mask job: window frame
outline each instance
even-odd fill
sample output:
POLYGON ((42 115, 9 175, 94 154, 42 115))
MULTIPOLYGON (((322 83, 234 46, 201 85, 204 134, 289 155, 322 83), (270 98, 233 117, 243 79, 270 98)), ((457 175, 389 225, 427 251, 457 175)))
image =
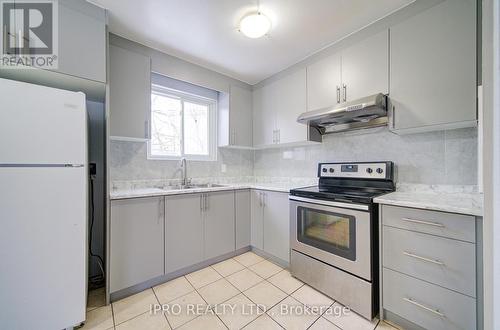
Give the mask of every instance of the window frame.
MULTIPOLYGON (((217 113, 218 105, 217 100, 173 89, 156 84, 152 84, 151 94, 157 94, 173 98, 177 98, 181 100, 181 127, 180 156, 171 156, 153 155, 151 152, 151 137, 147 142, 147 160, 179 160, 183 158, 187 160, 202 161, 217 161, 217 113), (185 134, 184 129, 184 101, 204 104, 208 106, 208 155, 201 155, 185 154, 184 149, 185 134)), ((151 104, 150 115, 149 136, 152 136, 152 126, 153 115, 152 106, 151 104)))

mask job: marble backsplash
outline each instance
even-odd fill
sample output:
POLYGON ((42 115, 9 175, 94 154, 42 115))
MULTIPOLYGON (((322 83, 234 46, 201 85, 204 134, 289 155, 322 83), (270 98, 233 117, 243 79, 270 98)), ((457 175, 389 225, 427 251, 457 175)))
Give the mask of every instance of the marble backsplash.
MULTIPOLYGON (((218 150, 217 162, 193 161, 188 162, 188 176, 202 181, 210 179, 217 182, 248 181, 252 177, 254 182, 281 181, 285 182, 291 178, 316 178, 318 162, 361 161, 392 160, 397 166, 396 177, 398 184, 452 185, 477 185, 477 128, 470 128, 399 136, 390 132, 385 127, 367 130, 326 135, 322 144, 299 147, 276 148, 254 151, 222 148, 218 150)), ((111 141, 110 150, 110 181, 167 180, 178 179, 181 175, 178 161, 147 160, 147 144, 138 142, 111 141)))
POLYGON ((477 128, 471 128, 406 135, 396 135, 384 127, 372 129, 325 135, 322 143, 305 147, 268 149, 256 151, 253 172, 255 176, 280 177, 294 177, 315 176, 317 172, 317 163, 322 162, 365 161, 393 161, 396 165, 396 180, 400 183, 414 183, 432 185, 477 185, 477 128))

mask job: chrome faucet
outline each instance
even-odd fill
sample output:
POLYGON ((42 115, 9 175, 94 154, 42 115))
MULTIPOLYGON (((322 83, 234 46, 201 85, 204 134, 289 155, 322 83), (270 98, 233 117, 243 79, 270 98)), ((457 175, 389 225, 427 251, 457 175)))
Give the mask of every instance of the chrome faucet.
POLYGON ((189 181, 187 177, 187 163, 186 158, 182 157, 180 161, 180 166, 182 170, 182 178, 181 185, 184 186, 188 185, 188 181, 189 181))

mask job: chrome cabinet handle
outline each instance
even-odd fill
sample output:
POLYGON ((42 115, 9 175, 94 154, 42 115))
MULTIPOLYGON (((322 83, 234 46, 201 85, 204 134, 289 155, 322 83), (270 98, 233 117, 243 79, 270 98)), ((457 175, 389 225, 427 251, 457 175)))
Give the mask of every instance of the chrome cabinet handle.
POLYGON ((200 194, 200 211, 203 212, 203 194, 200 194))
POLYGON ((337 99, 337 103, 340 103, 341 101, 341 97, 340 92, 341 94, 340 90, 340 86, 337 85, 336 87, 337 99))
POLYGON ((342 89, 343 87, 343 101, 346 102, 347 96, 347 88, 346 84, 343 84, 342 89))
POLYGON ((267 200, 267 193, 263 192, 262 194, 263 198, 263 207, 266 207, 267 205, 266 198, 267 200))
POLYGON ((149 139, 149 122, 147 119, 144 123, 144 128, 145 132, 144 132, 146 140, 147 139, 149 139))
POLYGON ((279 145, 280 141, 280 129, 278 129, 277 132, 277 142, 279 145))
POLYGON ((158 215, 157 224, 160 224, 160 221, 163 216, 164 204, 163 205, 164 200, 163 198, 159 198, 159 211, 158 215))
POLYGON ((259 194, 259 206, 262 207, 263 206, 262 199, 262 192, 257 193, 259 194))
POLYGON ((206 194, 204 195, 205 203, 205 211, 208 211, 209 206, 208 201, 209 203, 208 198, 208 194, 206 194))
POLYGON ((443 224, 434 222, 419 220, 408 218, 402 218, 403 221, 414 223, 418 224, 427 225, 431 226, 444 228, 445 227, 443 224))
POLYGON ((441 260, 432 259, 420 256, 406 251, 404 251, 403 254, 409 257, 432 263, 438 265, 443 266, 445 265, 444 262, 440 261, 441 260))
POLYGON ((403 300, 416 306, 422 309, 432 313, 441 317, 446 317, 445 314, 444 314, 438 310, 428 307, 422 304, 417 302, 410 298, 403 298, 403 300))

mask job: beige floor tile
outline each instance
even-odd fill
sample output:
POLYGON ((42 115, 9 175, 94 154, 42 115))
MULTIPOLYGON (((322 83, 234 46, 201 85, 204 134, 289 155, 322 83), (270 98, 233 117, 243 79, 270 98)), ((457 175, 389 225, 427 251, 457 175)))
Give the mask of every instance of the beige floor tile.
POLYGON ((266 260, 260 262, 249 267, 249 269, 253 271, 263 278, 268 278, 278 273, 284 269, 271 262, 266 260))
POLYGON ((403 329, 403 328, 398 326, 394 324, 390 324, 384 321, 380 321, 375 329, 378 330, 394 330, 403 329))
POLYGON ((243 328, 246 330, 282 330, 283 328, 266 314, 263 314, 263 315, 259 317, 243 328))
POLYGON ((266 311, 270 309, 279 302, 286 298, 287 294, 276 287, 267 281, 264 281, 243 292, 248 297, 255 303, 259 305, 264 306, 266 311))
POLYGON ((288 330, 302 330, 306 329, 314 323, 320 316, 310 312, 303 304, 293 298, 289 296, 284 300, 271 309, 268 314, 283 327, 288 330))
POLYGON ((238 289, 241 291, 244 291, 262 281, 263 281, 263 278, 262 278, 253 272, 248 269, 244 269, 244 270, 238 272, 227 277, 226 279, 233 285, 238 289))
POLYGON ((335 325, 324 318, 322 317, 321 317, 308 329, 311 330, 342 330, 336 326, 335 325))
POLYGON ((148 312, 142 314, 136 317, 118 325, 115 329, 118 330, 139 330, 137 329, 146 330, 167 330, 171 329, 165 317, 162 312, 160 312, 153 314, 148 311, 148 312))
POLYGON ((114 324, 113 323, 113 317, 111 305, 107 305, 109 306, 100 307, 86 313, 86 321, 84 326, 79 329, 86 330, 104 330, 108 329, 113 328, 114 324))
POLYGON ((256 304, 255 304, 242 294, 239 294, 222 304, 215 307, 215 311, 219 317, 230 330, 236 329, 240 329, 255 319, 260 315, 262 315, 263 312, 259 310, 256 304))
POLYGON ((343 305, 336 302, 332 306, 323 316, 328 320, 337 326, 344 330, 374 330, 379 320, 377 319, 370 321, 353 312, 349 310, 345 310, 343 305))
POLYGON ((197 289, 206 285, 214 282, 222 278, 222 276, 217 273, 212 267, 207 267, 205 268, 200 270, 186 275, 187 280, 197 289))
POLYGON ((197 292, 194 291, 184 296, 179 298, 172 301, 167 304, 165 314, 172 328, 176 328, 188 322, 205 313, 207 309, 207 304, 197 292))
POLYGON ((168 282, 164 283, 153 288, 154 291, 160 303, 164 304, 169 302, 175 299, 185 295, 195 290, 194 288, 184 276, 177 278, 168 282))
POLYGON ((223 261, 212 266, 218 273, 224 277, 228 276, 241 270, 245 267, 241 264, 232 259, 228 259, 228 260, 223 261))
POLYGON ((321 308, 324 313, 329 306, 333 304, 334 300, 307 285, 303 285, 303 286, 294 292, 291 296, 307 306, 311 308, 321 308))
POLYGON ((89 311, 99 307, 105 306, 106 303, 105 298, 105 292, 104 288, 98 288, 100 289, 93 290, 88 293, 87 300, 87 311, 89 311))
POLYGON ((240 293, 232 284, 225 279, 221 279, 217 281, 201 288, 198 291, 203 298, 208 304, 213 305, 219 304, 237 295, 240 293))
POLYGON ((227 329, 223 323, 216 315, 212 314, 206 314, 195 319, 185 324, 177 329, 188 330, 223 330, 227 329))
POLYGON ((292 293, 305 284, 292 276, 288 270, 284 270, 269 278, 268 281, 270 282, 288 294, 292 293))
POLYGON ((158 302, 151 288, 146 290, 132 296, 123 299, 113 303, 113 311, 115 323, 117 325, 137 316, 151 309, 151 305, 158 304, 158 302))
POLYGON ((252 252, 247 252, 232 258, 235 260, 246 267, 247 267, 262 261, 265 260, 265 259, 252 252))

